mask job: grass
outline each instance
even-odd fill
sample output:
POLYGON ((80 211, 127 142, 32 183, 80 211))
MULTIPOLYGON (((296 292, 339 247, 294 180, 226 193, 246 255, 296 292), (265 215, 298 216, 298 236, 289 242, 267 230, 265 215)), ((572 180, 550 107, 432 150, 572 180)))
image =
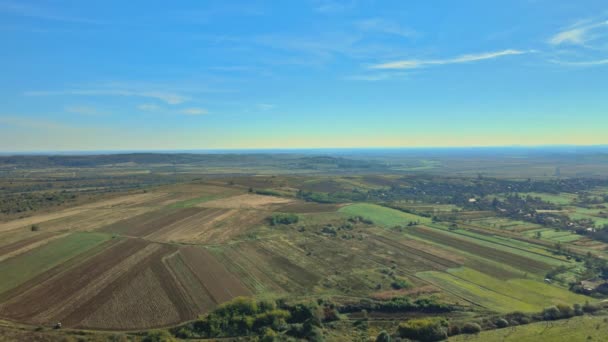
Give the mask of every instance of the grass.
POLYGON ((600 316, 583 316, 569 319, 551 322, 541 322, 508 328, 486 331, 476 335, 461 335, 449 338, 449 341, 463 341, 506 342, 510 341, 519 342, 528 342, 547 341, 560 342, 583 341, 604 341, 608 340, 608 327, 605 322, 606 317, 600 316))
POLYGON ((345 206, 338 211, 353 216, 361 216, 374 222, 374 223, 388 228, 396 226, 404 226, 411 222, 427 223, 432 222, 430 218, 420 216, 403 212, 395 209, 388 208, 373 204, 361 203, 345 206))
POLYGON ((537 232, 542 233, 540 239, 555 242, 560 242, 564 243, 571 242, 579 240, 581 236, 572 232, 568 231, 558 230, 547 228, 542 228, 540 229, 536 229, 527 231, 523 234, 530 238, 535 238, 537 232))
POLYGON ((493 311, 502 312, 522 311, 527 312, 537 312, 546 307, 562 303, 567 304, 583 303, 590 298, 575 294, 565 289, 535 280, 529 279, 511 279, 504 281, 466 267, 451 269, 446 273, 440 272, 423 272, 416 274, 451 292, 457 292, 459 296, 466 298, 493 311))
POLYGON ((63 238, 54 240, 43 246, 26 253, 0 263, 0 270, 3 280, 0 284, 0 293, 13 288, 33 277, 83 252, 109 239, 110 235, 98 233, 88 233, 81 232, 77 233, 73 233, 63 238))

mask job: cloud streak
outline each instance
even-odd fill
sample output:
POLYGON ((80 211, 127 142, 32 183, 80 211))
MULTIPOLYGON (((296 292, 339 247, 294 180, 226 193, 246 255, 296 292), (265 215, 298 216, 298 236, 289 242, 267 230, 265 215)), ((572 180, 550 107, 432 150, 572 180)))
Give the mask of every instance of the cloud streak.
POLYGON ((187 108, 180 111, 181 114, 193 116, 198 116, 208 114, 208 112, 206 109, 200 108, 187 108))
POLYGON ((412 38, 418 35, 418 33, 411 29, 403 27, 399 24, 395 22, 380 18, 371 18, 369 19, 363 20, 356 23, 356 25, 360 30, 368 32, 373 32, 394 35, 406 38, 412 38))
POLYGON ((156 99, 171 105, 175 105, 180 104, 189 100, 189 97, 174 93, 159 91, 143 91, 133 90, 111 89, 71 89, 73 90, 51 91, 28 91, 23 94, 27 96, 58 96, 67 95, 90 96, 116 96, 139 97, 156 99))
POLYGON ((414 69, 428 66, 467 63, 498 58, 507 56, 527 54, 534 51, 527 51, 510 49, 500 51, 474 54, 468 54, 448 59, 439 59, 419 60, 415 59, 411 60, 401 60, 373 65, 369 68, 374 69, 398 70, 401 69, 414 69))
POLYGON ((608 32, 597 32, 603 29, 608 31, 608 21, 597 22, 584 24, 578 24, 566 30, 557 33, 549 39, 548 43, 555 46, 562 45, 585 45, 590 41, 597 39, 608 34, 608 32))
POLYGON ((20 2, 6 1, 0 1, 0 12, 26 17, 45 20, 63 22, 69 23, 92 24, 101 24, 100 21, 80 17, 66 16, 45 8, 28 5, 20 2))

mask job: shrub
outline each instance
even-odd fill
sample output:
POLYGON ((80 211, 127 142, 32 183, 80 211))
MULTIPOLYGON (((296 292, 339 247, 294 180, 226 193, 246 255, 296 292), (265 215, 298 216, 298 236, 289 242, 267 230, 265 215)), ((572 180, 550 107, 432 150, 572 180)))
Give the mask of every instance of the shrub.
POLYGON ((542 316, 544 320, 556 320, 560 318, 561 316, 560 310, 555 306, 550 306, 552 307, 545 308, 542 312, 542 316))
POLYGON ((504 328, 509 326, 509 322, 505 319, 503 318, 499 318, 495 323, 496 327, 499 328, 504 328))
POLYGON ((39 231, 40 229, 41 228, 37 225, 35 224, 31 226, 31 231, 39 231))
POLYGON ((410 285, 406 280, 402 279, 397 279, 391 283, 391 287, 396 290, 403 289, 411 287, 411 283, 410 285))
POLYGON ((417 340, 424 342, 439 341, 447 338, 447 332, 448 324, 446 320, 442 318, 427 318, 423 319, 413 319, 400 324, 398 330, 400 336, 405 338, 417 340))
POLYGON ((597 305, 591 304, 588 301, 583 305, 582 310, 587 313, 591 313, 595 312, 599 310, 599 308, 597 305))
POLYGON ((479 324, 470 322, 468 323, 467 323, 462 327, 461 332, 464 334, 476 334, 480 332, 481 331, 481 327, 479 324))
POLYGON ((562 304, 558 304, 557 307, 560 313, 560 318, 569 318, 573 316, 574 316, 574 312, 572 308, 568 305, 562 304))
POLYGON ((294 214, 282 213, 277 213, 272 215, 269 219, 270 224, 273 226, 283 224, 287 225, 290 224, 296 223, 300 220, 298 216, 294 214))
POLYGON ((582 306, 579 304, 575 304, 573 305, 574 315, 579 316, 584 314, 582 306))
POLYGON ((151 330, 153 331, 148 331, 144 337, 143 336, 142 342, 167 342, 174 341, 173 337, 171 335, 168 331, 162 330, 151 330))
POLYGON ((381 331, 379 335, 377 336, 376 341, 377 342, 391 342, 392 340, 390 335, 385 331, 381 331))

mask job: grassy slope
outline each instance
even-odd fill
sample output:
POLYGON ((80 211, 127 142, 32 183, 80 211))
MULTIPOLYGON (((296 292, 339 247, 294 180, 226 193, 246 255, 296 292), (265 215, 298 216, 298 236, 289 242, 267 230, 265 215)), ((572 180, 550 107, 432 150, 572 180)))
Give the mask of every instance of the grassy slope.
POLYGON ((608 340, 608 326, 605 322, 605 317, 582 316, 584 317, 577 317, 567 320, 563 320, 552 322, 542 322, 514 327, 483 332, 477 335, 461 335, 450 338, 449 341, 482 341, 486 342, 501 341, 527 342, 546 341, 560 342, 583 341, 604 341, 608 340))
POLYGON ((0 263, 0 274, 2 274, 3 280, 0 284, 0 293, 10 289, 35 276, 77 255, 110 238, 108 234, 94 233, 73 233, 68 236, 50 242, 46 245, 0 263))
POLYGON ((339 211, 353 216, 361 216, 372 221, 376 224, 386 227, 402 226, 406 225, 411 221, 423 223, 428 223, 432 220, 429 218, 407 213, 397 210, 380 206, 379 205, 364 203, 359 203, 346 206, 340 209, 339 211))
POLYGON ((436 284, 440 287, 446 289, 487 308, 494 311, 503 312, 521 311, 528 312, 537 312, 546 307, 560 303, 571 304, 578 303, 583 304, 589 298, 572 293, 565 289, 530 279, 511 279, 506 281, 497 279, 468 268, 464 267, 450 270, 446 273, 433 271, 417 273, 417 275, 436 284))

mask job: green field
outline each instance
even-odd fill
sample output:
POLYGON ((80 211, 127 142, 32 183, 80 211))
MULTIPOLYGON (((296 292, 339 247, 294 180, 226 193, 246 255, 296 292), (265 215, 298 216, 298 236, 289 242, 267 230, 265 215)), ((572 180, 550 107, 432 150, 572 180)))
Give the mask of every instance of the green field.
POLYGON ((0 284, 0 293, 10 289, 31 278, 55 266, 60 264, 77 255, 109 239, 110 235, 98 233, 73 233, 65 237, 52 241, 45 245, 23 254, 0 263, 0 273, 3 277, 3 281, 0 284))
POLYGON ((594 341, 604 341, 608 340, 608 325, 606 325, 605 317, 582 316, 569 319, 550 322, 541 322, 501 329, 486 331, 476 335, 461 335, 449 338, 449 341, 463 341, 504 342, 502 341, 525 342, 550 341, 555 342, 594 341))
POLYGON ((451 269, 446 273, 442 272, 419 272, 418 276, 450 292, 493 311, 504 312, 522 311, 527 312, 537 312, 548 306, 562 303, 566 304, 583 303, 589 298, 570 292, 566 289, 543 283, 537 280, 527 279, 518 279, 500 280, 466 267, 451 269))
POLYGON ((427 223, 431 222, 430 218, 420 216, 403 212, 398 210, 384 207, 379 205, 364 203, 359 203, 346 206, 340 209, 339 212, 354 216, 360 216, 370 220, 377 224, 385 227, 404 226, 410 222, 427 223))
POLYGON ((217 199, 224 197, 226 197, 222 195, 208 195, 200 197, 199 197, 174 203, 168 206, 170 208, 187 208, 192 207, 198 204, 217 199))
POLYGON ((526 231, 524 235, 531 238, 535 238, 537 236, 536 234, 540 232, 540 239, 555 242, 562 242, 560 243, 573 242, 579 240, 582 236, 569 231, 565 231, 561 230, 557 231, 555 229, 545 228, 540 228, 542 229, 537 229, 526 231))

